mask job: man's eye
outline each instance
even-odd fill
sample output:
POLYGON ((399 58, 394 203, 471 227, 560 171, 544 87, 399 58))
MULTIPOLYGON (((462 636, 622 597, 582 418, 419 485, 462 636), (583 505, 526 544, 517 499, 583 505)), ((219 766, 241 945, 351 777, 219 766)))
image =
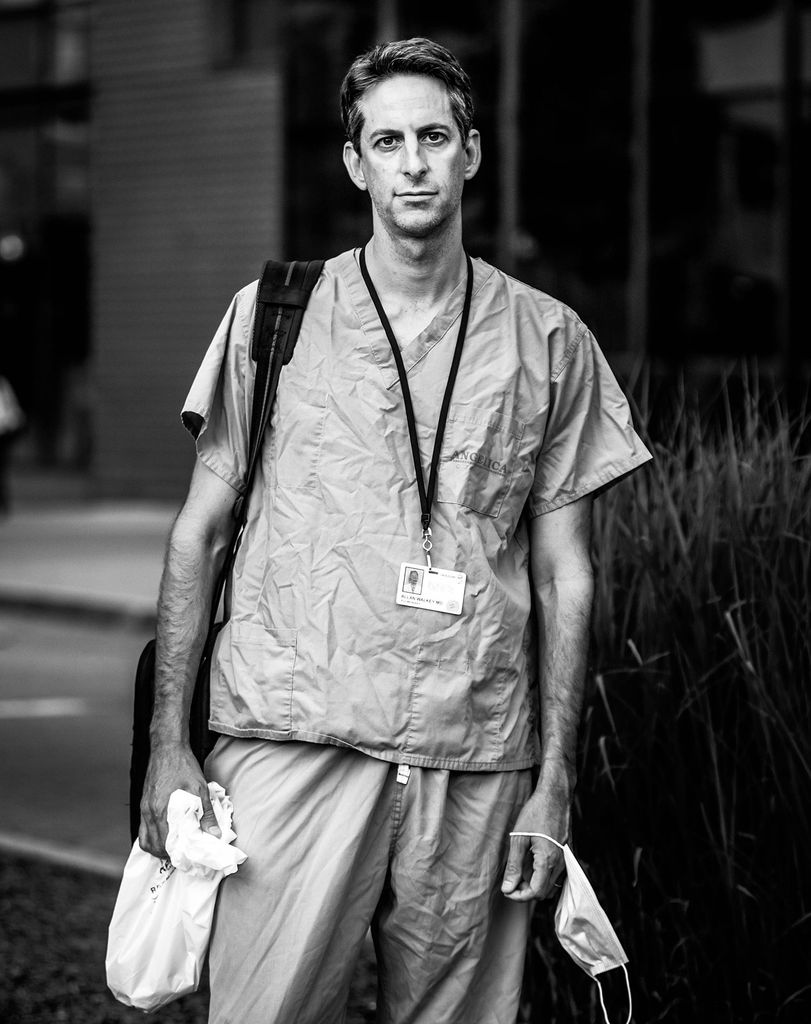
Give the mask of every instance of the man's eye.
POLYGON ((424 140, 430 144, 439 144, 445 141, 446 135, 442 132, 436 131, 425 133, 424 140))
POLYGON ((393 148, 396 144, 396 138, 391 136, 381 137, 377 143, 377 147, 383 149, 389 149, 393 148))

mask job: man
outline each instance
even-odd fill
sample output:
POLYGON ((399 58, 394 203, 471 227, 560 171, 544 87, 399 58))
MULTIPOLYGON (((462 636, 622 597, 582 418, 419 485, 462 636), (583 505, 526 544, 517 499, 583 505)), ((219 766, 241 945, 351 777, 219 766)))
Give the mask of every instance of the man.
MULTIPOLYGON (((221 888, 211 945, 211 1021, 328 1024, 342 1020, 354 961, 371 924, 379 958, 378 1019, 399 1024, 492 1024, 516 1017, 531 900, 550 895, 560 868, 558 848, 539 836, 508 836, 511 831, 568 838, 593 583, 589 551, 592 494, 650 458, 631 426, 627 405, 590 334, 569 308, 464 254, 461 229, 461 193, 480 165, 468 78, 449 51, 426 39, 380 45, 354 62, 343 84, 344 161, 352 182, 371 196, 374 234, 365 247, 328 261, 310 300, 293 360, 285 370, 234 573, 231 619, 219 637, 212 676, 211 727, 222 734, 205 768, 233 797, 235 830, 249 860, 221 888), (530 587, 539 609, 540 730, 529 684, 530 587)), ((255 286, 237 294, 194 382, 184 410, 199 452, 189 494, 170 537, 159 610, 157 700, 141 833, 144 848, 163 854, 167 797, 176 787, 200 794, 206 810, 203 827, 214 828, 203 780, 186 744, 186 712, 208 616, 211 586, 244 479, 253 368, 248 351, 255 286)))
POLYGON ((417 569, 413 568, 408 571, 408 584, 411 593, 419 593, 421 589, 422 573, 417 569))

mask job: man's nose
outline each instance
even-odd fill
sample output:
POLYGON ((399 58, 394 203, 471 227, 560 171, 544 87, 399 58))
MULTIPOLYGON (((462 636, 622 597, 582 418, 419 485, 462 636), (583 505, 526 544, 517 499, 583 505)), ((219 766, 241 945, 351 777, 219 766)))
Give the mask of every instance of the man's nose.
POLYGON ((403 173, 413 178, 422 176, 427 169, 427 166, 422 145, 419 140, 406 140, 402 150, 403 162, 402 167, 403 173))

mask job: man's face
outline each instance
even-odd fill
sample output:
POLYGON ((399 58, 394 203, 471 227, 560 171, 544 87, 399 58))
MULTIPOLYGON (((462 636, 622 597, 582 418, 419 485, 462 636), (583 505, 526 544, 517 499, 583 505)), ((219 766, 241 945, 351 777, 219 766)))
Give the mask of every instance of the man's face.
POLYGON ((360 156, 348 142, 344 150, 344 160, 351 178, 358 187, 369 192, 373 207, 376 231, 379 224, 396 237, 427 238, 459 216, 463 184, 475 174, 480 162, 479 132, 471 131, 466 144, 462 141, 445 85, 436 79, 420 75, 397 75, 382 81, 367 91, 360 101, 364 120, 360 142, 360 156))

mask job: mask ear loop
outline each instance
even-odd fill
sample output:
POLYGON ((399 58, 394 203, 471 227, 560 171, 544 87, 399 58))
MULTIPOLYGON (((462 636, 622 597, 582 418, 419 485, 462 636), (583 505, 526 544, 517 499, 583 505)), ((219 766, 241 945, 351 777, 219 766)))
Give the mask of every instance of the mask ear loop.
POLYGON ((546 839, 551 842, 562 850, 564 849, 564 845, 547 834, 532 832, 514 831, 509 833, 509 837, 526 837, 533 838, 538 837, 546 839))
MULTIPOLYGON (((632 1016, 632 996, 628 972, 625 965, 620 964, 625 976, 629 1002, 629 1009, 627 1018, 624 1024, 630 1024, 632 1016)), ((603 996, 603 991, 598 977, 593 978, 598 986, 600 1002, 606 1024, 610 1024, 603 996)))

